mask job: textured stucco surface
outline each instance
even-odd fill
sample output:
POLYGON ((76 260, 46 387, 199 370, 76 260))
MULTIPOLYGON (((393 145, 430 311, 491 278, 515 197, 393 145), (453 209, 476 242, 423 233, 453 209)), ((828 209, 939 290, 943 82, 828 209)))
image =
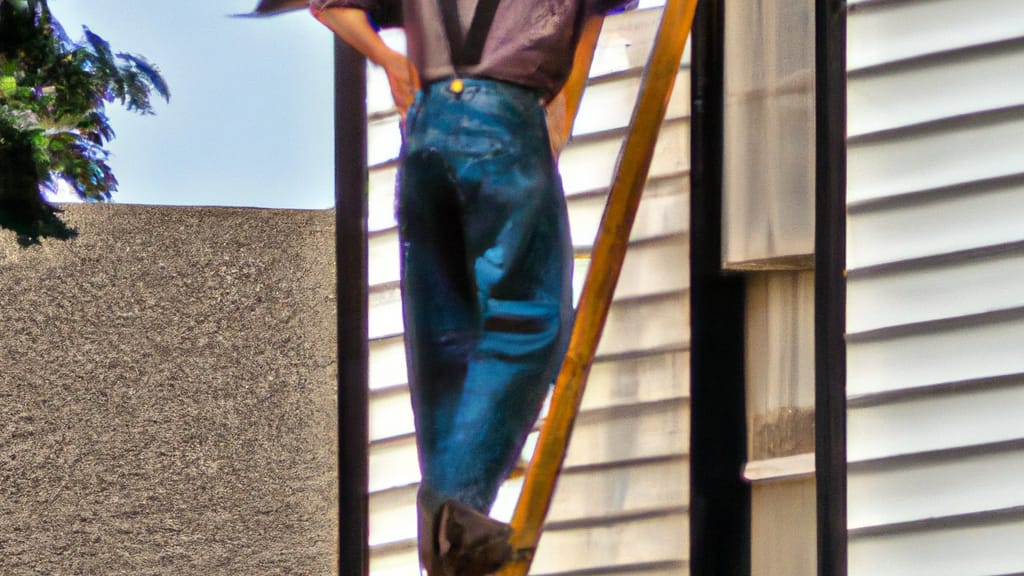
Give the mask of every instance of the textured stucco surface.
POLYGON ((0 575, 323 575, 335 573, 337 522, 333 212, 151 207, 112 205, 73 205, 63 216, 80 234, 71 241, 45 240, 41 246, 19 248, 12 233, 0 231, 0 536, 0 575))

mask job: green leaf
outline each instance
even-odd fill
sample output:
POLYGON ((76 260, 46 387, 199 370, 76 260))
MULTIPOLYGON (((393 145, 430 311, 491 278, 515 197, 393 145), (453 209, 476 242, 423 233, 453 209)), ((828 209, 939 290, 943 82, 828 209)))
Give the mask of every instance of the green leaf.
POLYGON ((12 75, 0 77, 0 93, 6 94, 11 93, 15 91, 17 87, 17 82, 16 78, 12 75))

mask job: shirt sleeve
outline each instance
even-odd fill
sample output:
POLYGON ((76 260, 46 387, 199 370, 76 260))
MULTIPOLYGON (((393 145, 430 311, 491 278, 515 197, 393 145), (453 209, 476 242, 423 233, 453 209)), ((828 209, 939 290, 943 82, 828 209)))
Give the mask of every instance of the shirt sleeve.
POLYGON ((368 14, 376 27, 390 27, 401 26, 402 22, 401 13, 401 0, 310 0, 310 11, 317 17, 322 10, 333 8, 354 8, 363 10, 368 14))

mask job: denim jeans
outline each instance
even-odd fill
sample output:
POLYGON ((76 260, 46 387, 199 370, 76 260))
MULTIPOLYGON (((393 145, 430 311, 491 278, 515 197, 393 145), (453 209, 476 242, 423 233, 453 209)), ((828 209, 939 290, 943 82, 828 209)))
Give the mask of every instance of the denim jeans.
POLYGON ((431 508, 450 498, 486 513, 495 499, 499 487, 516 462, 563 356, 571 322, 571 280, 572 252, 564 196, 549 146, 543 110, 537 92, 511 84, 481 79, 464 79, 465 89, 456 95, 445 82, 430 83, 419 93, 408 114, 399 179, 397 205, 402 251, 402 290, 405 312, 407 357, 422 477, 421 505, 426 492, 431 508))

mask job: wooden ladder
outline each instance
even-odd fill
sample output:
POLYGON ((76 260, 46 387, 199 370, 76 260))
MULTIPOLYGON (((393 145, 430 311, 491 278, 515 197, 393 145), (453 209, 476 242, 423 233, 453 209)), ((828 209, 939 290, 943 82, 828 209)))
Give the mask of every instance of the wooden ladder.
MULTIPOLYGON (((498 576, 525 576, 529 571, 565 456, 588 376, 608 313, 659 134, 693 21, 697 0, 667 0, 652 52, 647 64, 625 142, 621 150, 604 214, 595 240, 589 269, 580 299, 568 351, 557 378, 549 411, 540 431, 538 443, 525 476, 523 488, 511 522, 514 559, 498 572, 498 576)), ((588 22, 582 34, 573 70, 565 89, 567 122, 564 135, 567 139, 580 102, 603 20, 596 18, 588 22)))

